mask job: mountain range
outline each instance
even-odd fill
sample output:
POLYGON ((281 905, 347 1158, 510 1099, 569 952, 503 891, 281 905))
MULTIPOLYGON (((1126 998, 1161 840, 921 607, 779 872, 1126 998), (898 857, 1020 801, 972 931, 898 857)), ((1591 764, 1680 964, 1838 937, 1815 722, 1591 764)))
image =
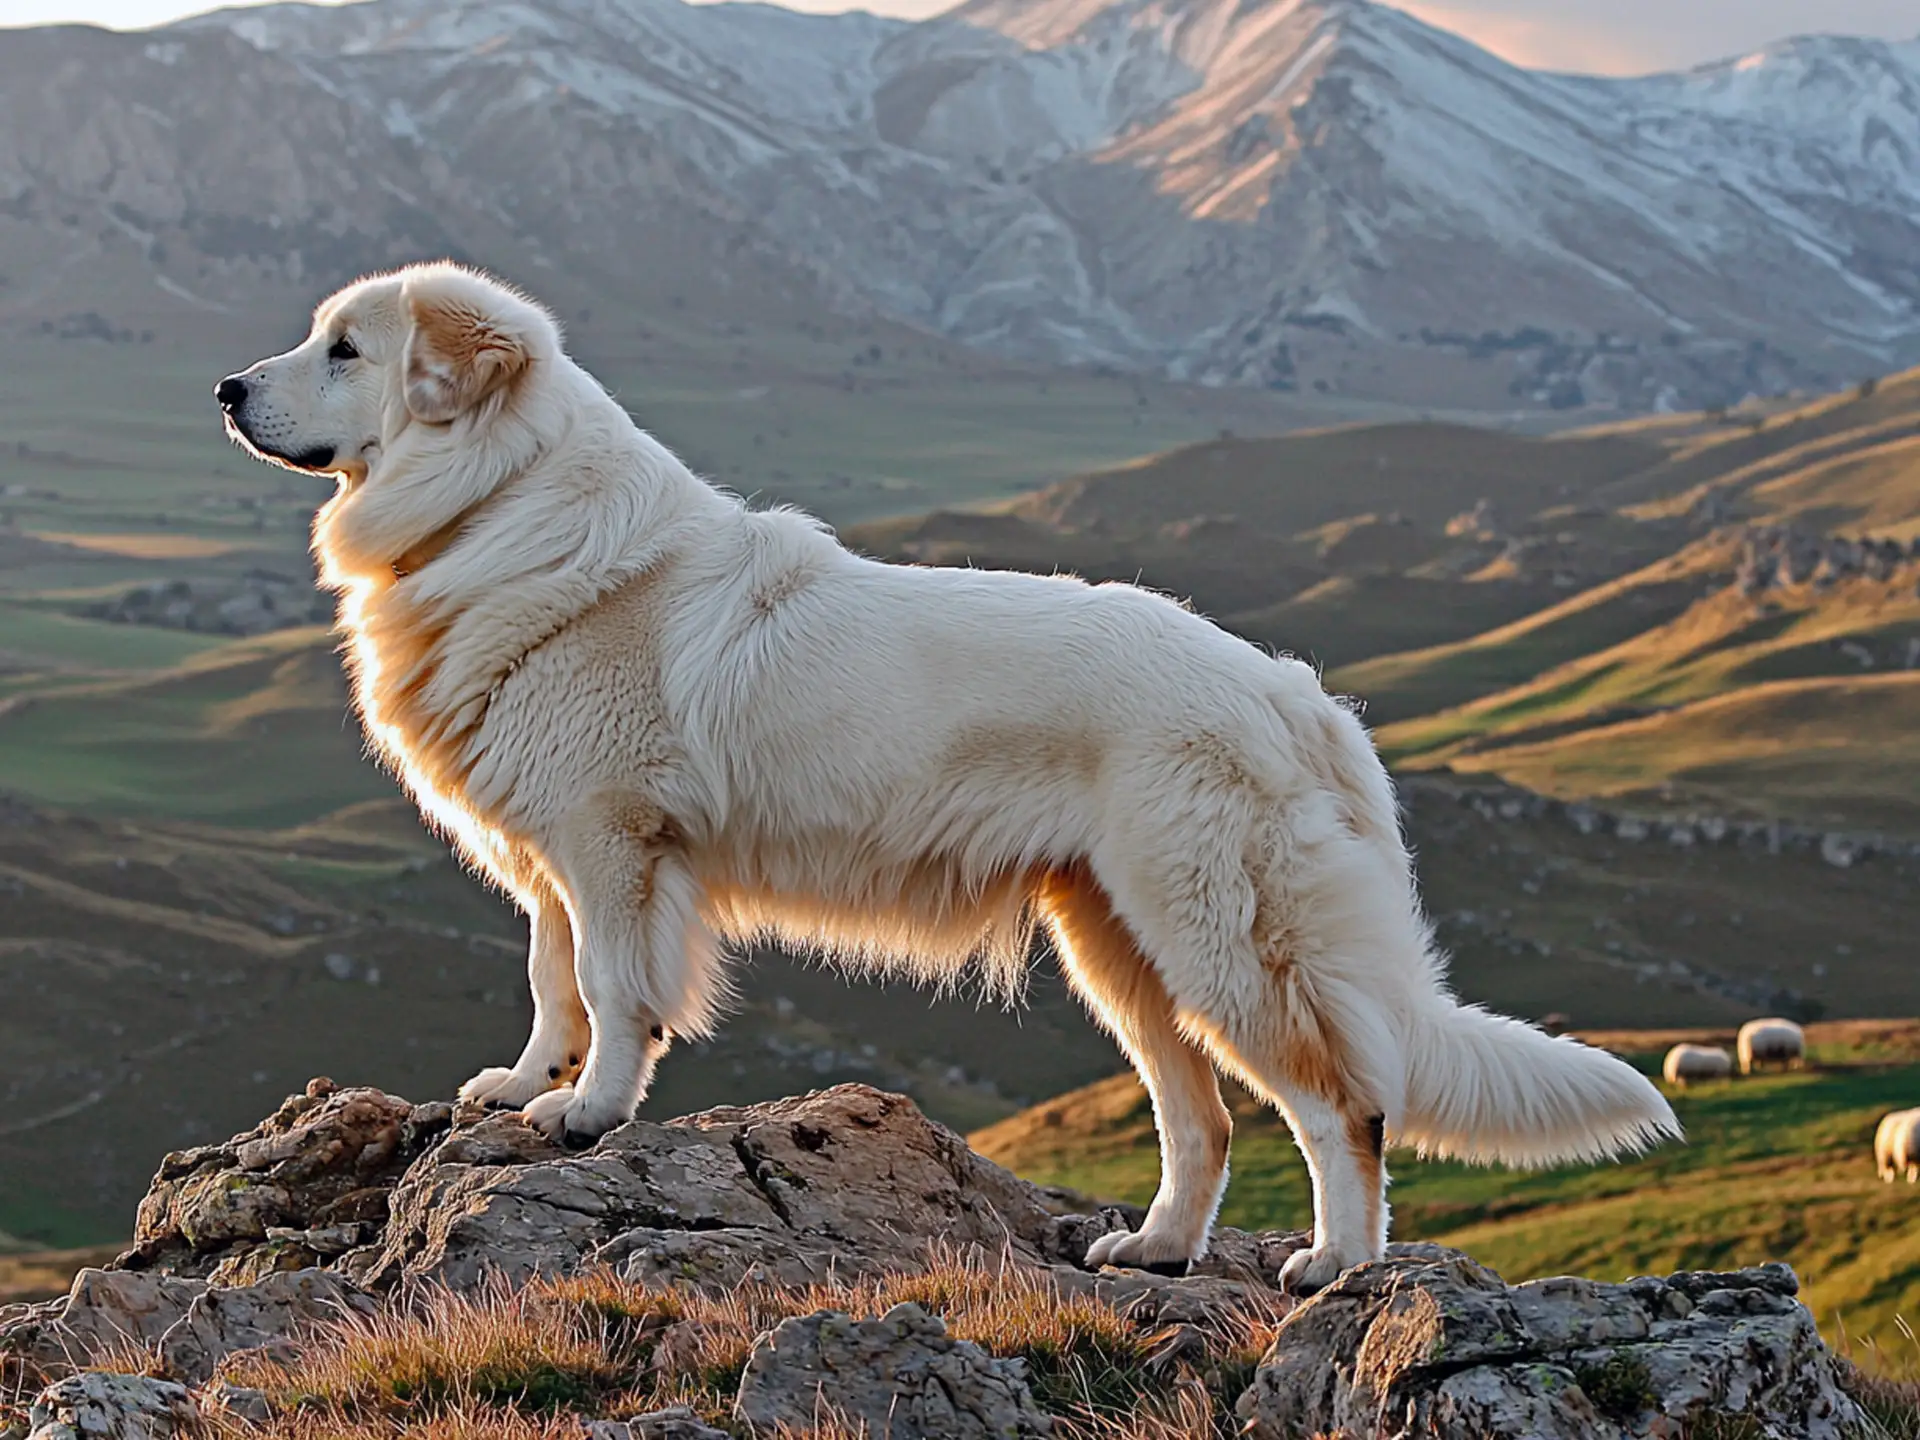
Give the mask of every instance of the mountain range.
POLYGON ((1845 383, 1920 360, 1920 43, 1809 37, 1682 73, 1612 80, 1519 70, 1453 35, 1371 0, 975 0, 923 22, 662 0, 365 0, 223 11, 138 34, 54 26, 0 33, 0 323, 121 337, 243 311, 262 291, 312 296, 355 270, 437 252, 502 268, 571 314, 714 313, 747 331, 874 314, 1020 361, 1105 367, 1182 379, 1489 409, 1599 405, 1640 411, 1845 383))

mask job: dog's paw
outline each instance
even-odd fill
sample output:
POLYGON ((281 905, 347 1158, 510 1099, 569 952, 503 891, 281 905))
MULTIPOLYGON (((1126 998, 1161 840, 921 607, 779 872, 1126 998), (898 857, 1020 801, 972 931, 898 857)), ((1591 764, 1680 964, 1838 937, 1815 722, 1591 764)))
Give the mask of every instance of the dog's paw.
POLYGON ((579 1092, 572 1084, 563 1084, 538 1096, 526 1105, 522 1113, 527 1123, 569 1149, 587 1149, 607 1132, 631 1118, 631 1105, 614 1109, 596 1103, 590 1092, 579 1092))
POLYGON ((461 1103, 482 1105, 490 1108, 521 1109, 537 1096, 553 1087, 558 1080, 548 1078, 544 1072, 530 1077, 513 1067, 490 1067, 479 1072, 461 1086, 458 1095, 461 1103))
POLYGON ((1085 1260, 1086 1269, 1096 1269, 1104 1265, 1138 1269, 1154 1273, 1178 1277, 1186 1275, 1198 1248, 1176 1238, 1156 1234, 1150 1226, 1137 1233, 1122 1229, 1100 1236, 1089 1246, 1085 1260))
POLYGON ((1346 1259, 1330 1247, 1316 1246, 1293 1252, 1282 1266, 1279 1276, 1279 1286, 1283 1293, 1298 1297, 1310 1296, 1326 1288, 1346 1270, 1365 1261, 1367 1257, 1346 1259))

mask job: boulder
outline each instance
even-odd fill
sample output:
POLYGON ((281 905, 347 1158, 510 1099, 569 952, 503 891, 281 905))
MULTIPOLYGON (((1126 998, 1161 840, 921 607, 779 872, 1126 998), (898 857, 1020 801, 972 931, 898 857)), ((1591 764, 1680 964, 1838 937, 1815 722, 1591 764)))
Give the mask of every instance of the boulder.
POLYGON ((1861 1421, 1786 1267, 1776 1264, 1730 1273, 1685 1273, 1613 1284, 1564 1277, 1511 1286, 1466 1256, 1433 1248, 1431 1253, 1359 1267, 1287 1316, 1236 1409, 1253 1440, 1286 1440, 1309 1434, 1431 1440, 1602 1440, 1682 1435, 1710 1415, 1743 1416, 1746 1434, 1777 1440, 1838 1440, 1861 1421))
POLYGON ((1034 1188, 971 1152, 960 1136, 928 1120, 909 1100, 861 1085, 845 1085, 804 1097, 741 1109, 717 1109, 670 1122, 632 1121, 579 1154, 563 1151, 510 1115, 489 1116, 448 1136, 395 1187, 380 1248, 342 1262, 376 1287, 406 1277, 466 1286, 491 1269, 515 1278, 570 1270, 589 1260, 616 1264, 629 1274, 729 1287, 751 1274, 791 1282, 924 1266, 928 1235, 956 1249, 978 1246, 1038 1266, 1056 1221, 1034 1188))
POLYGON ((675 1407, 636 1416, 626 1421, 594 1420, 584 1425, 586 1440, 733 1440, 726 1432, 705 1424, 687 1407, 675 1407))
POLYGON ((370 1088, 341 1089, 320 1078, 252 1130, 225 1143, 168 1154, 138 1210, 130 1268, 161 1269, 173 1274, 248 1279, 278 1269, 302 1269, 337 1251, 343 1227, 367 1227, 369 1236, 383 1229, 391 1190, 415 1159, 452 1126, 452 1107, 444 1103, 417 1106, 370 1088), (315 1231, 323 1237, 316 1245, 305 1242, 315 1231))
POLYGON ((995 1359, 979 1346, 950 1338, 942 1321, 916 1304, 903 1302, 878 1319, 860 1321, 832 1311, 785 1320, 755 1346, 740 1381, 735 1414, 756 1436, 802 1433, 826 1420, 839 1420, 856 1433, 886 1435, 892 1440, 1014 1440, 1051 1434, 1052 1420, 1034 1404, 1021 1361, 995 1359))
POLYGON ((130 1344, 155 1356, 170 1376, 195 1384, 208 1379, 223 1358, 239 1350, 284 1346, 305 1327, 376 1309, 375 1299, 338 1274, 319 1270, 278 1273, 250 1286, 214 1286, 201 1279, 139 1272, 87 1269, 78 1273, 66 1299, 36 1306, 0 1322, 0 1352, 42 1374, 104 1361, 130 1344))
POLYGON ((29 1408, 29 1440, 164 1440, 187 1431, 197 1417, 197 1409, 187 1388, 174 1382, 135 1375, 106 1372, 86 1372, 69 1377, 43 1390, 29 1408))

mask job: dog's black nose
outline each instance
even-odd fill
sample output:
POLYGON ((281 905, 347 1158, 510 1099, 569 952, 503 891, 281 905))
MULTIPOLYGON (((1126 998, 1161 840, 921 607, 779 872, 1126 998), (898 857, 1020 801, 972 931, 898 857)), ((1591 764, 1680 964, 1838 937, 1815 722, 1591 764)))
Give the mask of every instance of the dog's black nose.
POLYGON ((238 376, 230 376, 221 380, 217 385, 214 392, 218 403, 224 410, 231 411, 236 409, 245 401, 248 391, 246 382, 238 376))

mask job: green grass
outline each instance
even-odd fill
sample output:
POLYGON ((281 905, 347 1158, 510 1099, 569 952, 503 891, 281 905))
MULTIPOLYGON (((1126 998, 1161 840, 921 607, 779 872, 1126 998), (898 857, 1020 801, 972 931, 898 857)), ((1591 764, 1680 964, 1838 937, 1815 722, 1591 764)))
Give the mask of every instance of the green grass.
POLYGON ((1744 812, 1900 833, 1913 829, 1913 798, 1920 793, 1920 675, 1906 673, 1849 679, 1820 678, 1749 686, 1649 717, 1584 728, 1532 744, 1513 744, 1480 754, 1454 754, 1449 763, 1459 773, 1492 772, 1516 784, 1565 797, 1608 797, 1723 813, 1744 812))
POLYGON ((331 639, 308 629, 225 645, 181 666, 142 679, 45 688, 15 697, 0 710, 0 787, 60 806, 273 828, 309 822, 350 804, 389 798, 393 784, 363 759, 357 730, 351 722, 331 639))
MULTIPOLYGON (((1567 1272, 1608 1279, 1685 1269, 1723 1269, 1778 1259, 1793 1264, 1824 1331, 1888 1345, 1899 1343, 1895 1316, 1920 1314, 1920 1205, 1912 1188, 1879 1182, 1872 1165, 1871 1136, 1881 1114, 1920 1099, 1920 1065, 1910 1062, 1744 1079, 1696 1088, 1672 1097, 1688 1141, 1621 1164, 1519 1172, 1419 1160, 1409 1152, 1390 1156, 1395 1239, 1433 1239, 1466 1250, 1513 1281, 1567 1272)), ((1149 1109, 1133 1078, 1124 1076, 1038 1107, 971 1137, 978 1148, 1032 1180, 1141 1204, 1152 1198, 1159 1171, 1149 1109)), ((1231 1180, 1220 1218, 1244 1228, 1305 1227, 1311 1222, 1306 1170, 1283 1124, 1243 1099, 1237 1106, 1231 1180)))
POLYGON ((1697 582, 1631 576, 1595 588, 1514 622, 1457 642, 1382 656, 1334 671, 1328 678, 1332 686, 1367 698, 1370 719, 1382 724, 1450 709, 1515 686, 1587 654, 1611 648, 1684 611, 1701 593, 1697 582))
POLYGON ((227 642, 228 637, 115 623, 70 615, 40 607, 0 601, 0 651, 16 664, 53 670, 76 669, 98 671, 166 669, 227 642))

